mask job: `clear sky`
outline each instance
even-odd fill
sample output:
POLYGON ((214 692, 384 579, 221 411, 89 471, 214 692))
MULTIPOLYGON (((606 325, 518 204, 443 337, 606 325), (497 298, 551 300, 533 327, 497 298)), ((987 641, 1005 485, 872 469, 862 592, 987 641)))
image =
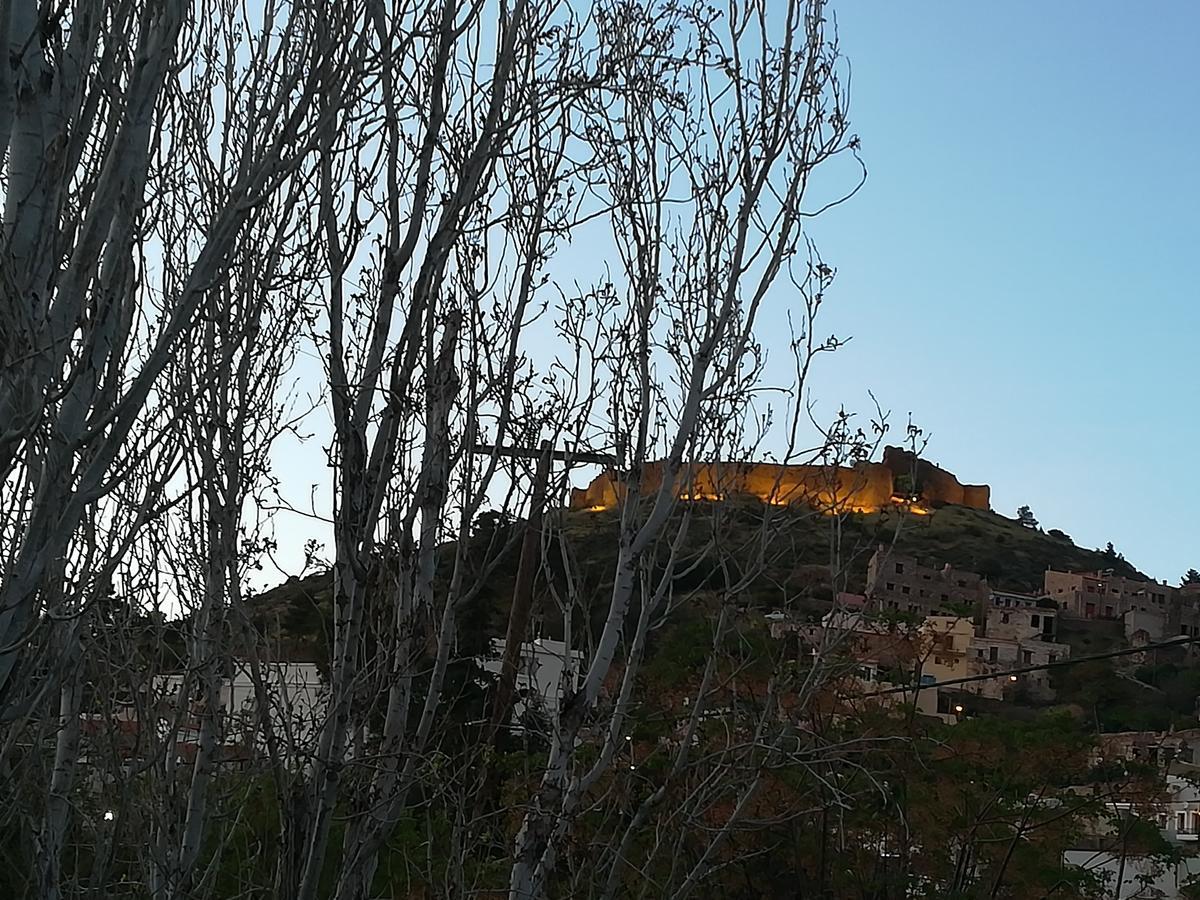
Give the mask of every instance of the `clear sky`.
MULTIPOLYGON (((1028 503, 1045 528, 1062 528, 1084 547, 1113 542, 1139 569, 1175 584, 1189 566, 1200 568, 1200 422, 1195 342, 1200 329, 1200 177, 1195 166, 1200 125, 1200 2, 1151 3, 1136 10, 1112 0, 947 0, 937 1, 845 0, 834 4, 844 53, 852 66, 851 118, 870 174, 856 198, 813 222, 810 232, 839 274, 819 330, 854 339, 817 368, 810 390, 826 420, 839 408, 866 409, 873 390, 902 432, 907 412, 932 436, 926 454, 968 482, 988 482, 995 510, 1009 516, 1028 503)), ((321 448, 329 433, 319 419, 310 424, 317 437, 303 446, 286 441, 276 458, 292 501, 304 505, 314 484, 317 511, 328 511, 327 470, 321 448)), ((315 522, 287 515, 280 520, 281 562, 294 571, 304 536, 328 537, 315 522)))
POLYGON ((1044 528, 1059 527, 1087 547, 1110 541, 1147 574, 1176 583, 1188 566, 1200 568, 1199 361, 1194 351, 1200 327, 1200 176, 1196 168, 1200 126, 1200 3, 1162 2, 1132 8, 1115 2, 859 2, 836 3, 841 43, 852 67, 851 120, 861 137, 870 179, 857 198, 812 225, 825 259, 840 270, 825 325, 854 340, 821 368, 813 391, 829 413, 839 401, 862 408, 869 388, 903 420, 908 411, 933 435, 926 454, 966 480, 991 483, 994 509, 1012 517, 1018 504, 1030 504, 1044 528))

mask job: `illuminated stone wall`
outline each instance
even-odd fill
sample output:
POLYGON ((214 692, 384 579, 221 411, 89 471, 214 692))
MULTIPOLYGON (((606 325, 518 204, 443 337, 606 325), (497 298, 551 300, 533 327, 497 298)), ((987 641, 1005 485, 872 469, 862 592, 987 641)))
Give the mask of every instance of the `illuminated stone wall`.
MULTIPOLYGON (((683 468, 675 479, 674 493, 681 498, 703 500, 749 496, 777 505, 807 504, 825 512, 874 512, 898 502, 895 487, 897 476, 904 475, 918 487, 917 505, 924 508, 948 503, 988 510, 990 491, 986 485, 962 485, 953 475, 898 448, 887 447, 882 463, 864 463, 849 467, 732 462, 699 464, 683 468)), ((616 505, 629 488, 612 470, 599 475, 585 488, 572 490, 571 509, 605 509, 616 505)), ((662 483, 662 464, 657 462, 644 466, 640 489, 643 496, 657 492, 662 483)))
POLYGON ((896 479, 905 476, 914 482, 923 503, 929 506, 937 506, 947 504, 958 505, 978 509, 990 509, 990 487, 986 485, 964 485, 951 473, 903 448, 885 447, 882 464, 888 468, 896 479))

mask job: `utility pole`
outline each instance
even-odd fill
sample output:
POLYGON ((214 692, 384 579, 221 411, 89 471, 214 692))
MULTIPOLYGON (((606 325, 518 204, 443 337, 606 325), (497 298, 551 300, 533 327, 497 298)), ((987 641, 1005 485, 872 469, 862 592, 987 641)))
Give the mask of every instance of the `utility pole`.
POLYGON ((554 449, 551 441, 543 440, 537 448, 476 445, 476 451, 514 458, 537 459, 528 515, 523 537, 499 676, 492 702, 489 724, 489 740, 494 740, 499 729, 506 724, 511 712, 522 647, 532 611, 533 584, 539 560, 542 522, 551 462, 556 461, 614 466, 617 458, 608 454, 554 449))

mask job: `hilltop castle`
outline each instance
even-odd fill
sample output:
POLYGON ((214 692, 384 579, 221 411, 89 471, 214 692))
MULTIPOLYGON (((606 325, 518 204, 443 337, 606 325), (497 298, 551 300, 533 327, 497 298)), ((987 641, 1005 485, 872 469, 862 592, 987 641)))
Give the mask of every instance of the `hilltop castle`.
MULTIPOLYGON (((906 506, 919 513, 948 503, 983 510, 990 509, 990 488, 986 485, 964 485, 951 473, 900 447, 885 447, 882 462, 840 466, 731 462, 695 464, 683 467, 676 477, 676 494, 684 500, 711 500, 737 496, 752 497, 778 506, 805 503, 824 512, 875 512, 889 507, 906 506)), ((585 488, 571 490, 570 508, 576 510, 612 508, 629 491, 626 483, 615 470, 606 470, 585 488)), ((649 463, 643 468, 640 490, 644 495, 658 490, 662 483, 662 463, 649 463)))

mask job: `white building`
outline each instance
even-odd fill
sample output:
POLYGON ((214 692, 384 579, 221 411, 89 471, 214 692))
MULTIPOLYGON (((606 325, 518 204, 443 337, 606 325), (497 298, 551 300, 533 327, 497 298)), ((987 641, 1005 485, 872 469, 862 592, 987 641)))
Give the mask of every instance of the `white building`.
MULTIPOLYGON (((520 722, 531 708, 539 710, 551 718, 556 714, 564 691, 575 687, 579 679, 584 658, 582 651, 571 649, 562 641, 540 638, 523 644, 516 681, 512 716, 514 724, 520 722)), ((499 675, 505 645, 504 639, 494 639, 492 643, 496 656, 481 661, 480 665, 487 672, 499 675)))
MULTIPOLYGON (((309 662, 265 662, 260 665, 262 685, 269 708, 269 720, 278 737, 282 751, 291 756, 307 756, 313 749, 326 710, 327 687, 316 664, 309 662)), ((221 743, 229 755, 244 755, 265 750, 266 744, 257 703, 258 693, 250 662, 234 658, 231 672, 221 680, 218 692, 220 709, 224 715, 221 743)), ((159 719, 160 737, 173 739, 177 754, 184 759, 194 755, 198 743, 204 700, 198 680, 183 673, 160 676, 156 683, 156 693, 165 702, 164 715, 159 719), (186 687, 193 694, 189 699, 179 696, 186 687)))

